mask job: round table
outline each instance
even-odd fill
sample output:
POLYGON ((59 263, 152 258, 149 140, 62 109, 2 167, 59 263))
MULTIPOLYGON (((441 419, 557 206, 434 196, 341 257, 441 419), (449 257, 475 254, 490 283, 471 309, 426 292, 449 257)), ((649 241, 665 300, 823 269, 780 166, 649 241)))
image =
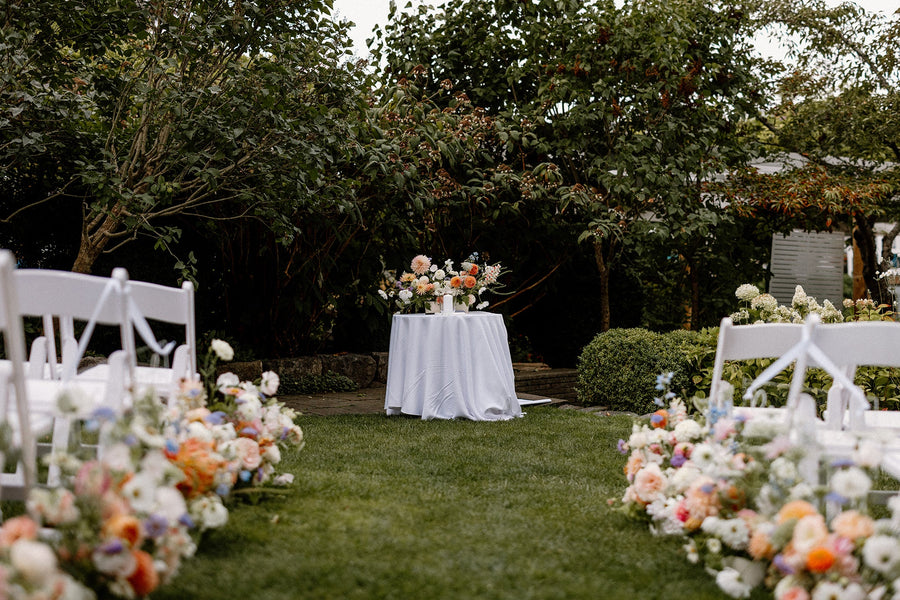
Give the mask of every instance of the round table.
POLYGON ((501 314, 472 312, 445 314, 395 314, 392 319, 385 405, 387 415, 414 415, 426 419, 506 420, 522 415, 515 389, 514 376, 505 326, 501 314))

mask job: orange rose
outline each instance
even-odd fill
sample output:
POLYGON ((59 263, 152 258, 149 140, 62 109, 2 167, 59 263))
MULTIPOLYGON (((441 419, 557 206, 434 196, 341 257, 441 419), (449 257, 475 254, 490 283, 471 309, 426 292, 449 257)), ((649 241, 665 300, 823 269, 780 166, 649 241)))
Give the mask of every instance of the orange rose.
POLYGON ((131 548, 135 548, 139 546, 142 535, 141 523, 138 519, 131 515, 122 514, 114 516, 106 521, 103 525, 103 534, 107 537, 118 538, 128 543, 131 548))
POLYGON ((474 276, 475 275, 479 272, 479 268, 477 264, 472 264, 470 269, 469 270, 469 274, 474 276))
POLYGON ((137 597, 144 597, 150 594, 159 584, 159 576, 154 567, 154 562, 152 556, 144 551, 138 550, 133 552, 136 565, 135 570, 127 579, 137 597))
POLYGON ((779 524, 783 523, 791 519, 800 519, 806 516, 818 514, 818 512, 814 506, 807 501, 799 500, 795 500, 784 505, 777 515, 779 524))
POLYGON ((207 442, 194 438, 189 438, 179 448, 175 456, 171 459, 173 464, 183 471, 185 478, 175 486, 189 499, 195 497, 213 489, 215 482, 215 474, 223 465, 223 461, 213 454, 213 442, 207 442))
POLYGON ((462 282, 461 278, 459 276, 455 276, 451 278, 450 283, 451 287, 455 288, 459 288, 461 286, 462 282))
POLYGON ((476 278, 470 275, 470 276, 465 277, 464 282, 465 287, 469 289, 473 288, 476 284, 477 282, 476 278))
POLYGON ((761 530, 755 530, 749 539, 748 552, 755 560, 768 559, 772 558, 775 554, 775 549, 771 541, 770 536, 761 530))
POLYGON ((826 547, 819 546, 811 550, 807 556, 807 569, 814 573, 823 573, 828 571, 834 564, 836 559, 833 553, 826 547))

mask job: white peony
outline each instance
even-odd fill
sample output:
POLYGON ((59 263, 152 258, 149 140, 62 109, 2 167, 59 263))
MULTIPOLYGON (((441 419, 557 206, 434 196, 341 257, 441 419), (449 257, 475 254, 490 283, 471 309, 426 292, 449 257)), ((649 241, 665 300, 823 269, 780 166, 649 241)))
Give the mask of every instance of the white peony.
POLYGON ((211 348, 218 358, 225 361, 231 361, 234 357, 234 351, 228 342, 220 339, 213 339, 211 343, 211 348))
POLYGON ((57 562, 55 553, 49 546, 41 542, 25 539, 20 539, 13 543, 9 550, 10 562, 15 570, 28 582, 37 587, 44 587, 57 573, 57 562))
POLYGON ((866 540, 862 553, 864 563, 871 568, 882 573, 888 573, 900 560, 900 545, 897 540, 893 537, 885 535, 874 535, 866 540))
POLYGON ((730 568, 726 568, 716 574, 716 582, 720 589, 733 598, 749 598, 752 588, 742 580, 741 574, 737 570, 730 568))
POLYGON ((843 497, 851 500, 863 498, 867 495, 872 485, 870 478, 863 471, 857 467, 851 467, 837 472, 833 476, 831 482, 831 489, 836 493, 843 497))
POLYGON ((699 423, 691 419, 690 419, 679 422, 675 427, 673 431, 673 435, 678 442, 692 441, 698 439, 702 436, 703 432, 702 428, 699 423))
POLYGON ((260 391, 267 396, 272 396, 276 394, 280 383, 280 379, 276 372, 270 371, 266 371, 261 375, 260 391))
POLYGON ((216 381, 216 385, 217 389, 222 390, 225 388, 229 388, 236 387, 240 384, 240 379, 235 373, 227 372, 220 375, 219 376, 216 381))

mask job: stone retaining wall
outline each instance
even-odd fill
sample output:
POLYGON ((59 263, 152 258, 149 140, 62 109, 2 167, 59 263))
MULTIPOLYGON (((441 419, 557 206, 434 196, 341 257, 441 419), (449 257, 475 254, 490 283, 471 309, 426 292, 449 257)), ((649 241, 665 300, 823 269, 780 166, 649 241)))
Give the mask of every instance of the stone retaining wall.
MULTIPOLYGON (((318 375, 331 371, 349 378, 361 389, 387 383, 388 352, 375 352, 364 354, 346 353, 230 363, 219 363, 219 371, 230 370, 244 380, 258 379, 263 371, 274 370, 282 378, 298 379, 307 374, 318 375)), ((574 388, 577 380, 577 369, 551 369, 546 365, 535 363, 515 363, 514 368, 517 393, 526 393, 567 400, 576 400, 574 388)))

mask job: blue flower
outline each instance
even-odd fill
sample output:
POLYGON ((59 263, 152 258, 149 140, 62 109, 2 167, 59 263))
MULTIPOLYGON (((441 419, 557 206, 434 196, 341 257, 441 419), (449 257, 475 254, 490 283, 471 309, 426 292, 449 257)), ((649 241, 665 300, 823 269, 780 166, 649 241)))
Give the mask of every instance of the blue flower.
POLYGON ((854 466, 855 462, 851 459, 847 458, 838 458, 831 462, 831 467, 836 468, 841 468, 854 466))
POLYGON ((785 560, 782 554, 778 553, 773 560, 773 564, 777 567, 782 574, 787 575, 791 575, 795 573, 795 571, 785 560))
POLYGON ((249 482, 252 476, 251 472, 247 470, 242 470, 239 475, 239 478, 244 482, 249 482))
POLYGON ((712 484, 705 484, 699 488, 701 491, 706 494, 710 494, 714 492, 716 487, 712 484))
POLYGON ((111 555, 118 554, 124 551, 125 547, 121 540, 117 538, 114 538, 101 544, 97 549, 104 554, 111 555))
POLYGON ((92 412, 91 415, 92 418, 102 421, 111 421, 115 420, 117 416, 116 411, 111 408, 107 407, 99 407, 92 412))
POLYGON ((185 513, 180 516, 178 520, 180 524, 181 524, 189 529, 195 528, 195 523, 188 513, 185 513))
POLYGON ((662 399, 658 397, 654 397, 654 403, 658 406, 663 407, 666 405, 665 404, 662 399))
POLYGON ((222 483, 217 486, 216 490, 216 494, 221 497, 227 497, 230 492, 230 487, 226 484, 222 483))
POLYGON ((831 502, 841 505, 849 504, 849 499, 833 491, 831 491, 825 495, 825 501, 831 502))
POLYGON ((240 433, 243 435, 250 437, 255 437, 259 435, 259 433, 257 429, 248 426, 248 427, 243 428, 240 433))
POLYGON ((222 411, 214 411, 204 418, 206 422, 212 425, 221 425, 225 420, 227 414, 222 411))
POLYGON ((165 534, 168 528, 168 521, 164 516, 157 514, 152 514, 144 522, 144 528, 147 535, 151 538, 158 538, 165 534))
POLYGON ((626 454, 628 451, 627 443, 623 439, 619 439, 617 443, 617 447, 618 451, 622 454, 626 454))
POLYGON ((670 463, 672 467, 678 468, 682 466, 688 459, 682 454, 676 454, 670 459, 670 463))
POLYGON ((171 439, 166 439, 165 446, 167 451, 173 454, 177 453, 179 449, 179 445, 176 441, 171 439))

